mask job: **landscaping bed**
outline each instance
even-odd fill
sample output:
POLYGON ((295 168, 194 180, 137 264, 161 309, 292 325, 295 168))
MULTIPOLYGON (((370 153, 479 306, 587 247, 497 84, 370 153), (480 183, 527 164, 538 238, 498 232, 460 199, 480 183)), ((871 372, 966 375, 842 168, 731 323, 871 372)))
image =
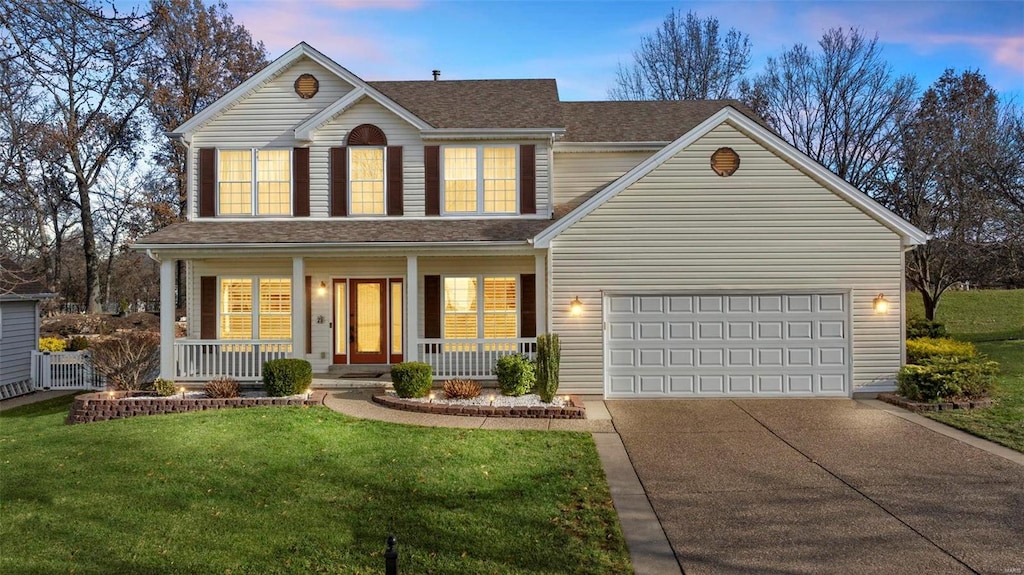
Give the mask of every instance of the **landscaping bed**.
POLYGON ((969 400, 942 402, 915 402, 893 393, 882 393, 877 396, 879 400, 913 411, 919 412, 924 411, 947 411, 956 409, 961 410, 980 408, 987 408, 993 405, 991 398, 977 398, 969 400))
POLYGON ((114 391, 82 394, 75 397, 66 421, 68 425, 140 416, 197 411, 249 407, 284 406, 310 406, 322 404, 327 392, 316 391, 298 396, 284 397, 251 397, 211 398, 192 393, 192 397, 172 396, 165 397, 155 396, 150 392, 135 391, 114 391))
POLYGON ((413 398, 401 398, 392 392, 380 392, 373 395, 373 401, 386 407, 399 410, 446 415, 499 417, 504 418, 567 419, 586 419, 586 411, 578 397, 569 396, 568 400, 560 398, 557 404, 543 404, 539 399, 531 400, 537 396, 529 396, 526 400, 502 404, 503 399, 522 400, 522 398, 507 398, 503 396, 497 396, 492 401, 480 396, 477 401, 413 398))

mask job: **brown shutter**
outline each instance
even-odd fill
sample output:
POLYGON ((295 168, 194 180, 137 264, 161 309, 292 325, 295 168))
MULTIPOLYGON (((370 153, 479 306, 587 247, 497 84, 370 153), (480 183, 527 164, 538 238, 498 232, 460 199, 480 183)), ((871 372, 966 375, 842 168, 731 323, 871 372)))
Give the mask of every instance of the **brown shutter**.
POLYGON ((310 217, 310 152, 309 148, 293 148, 293 215, 297 217, 310 217))
POLYGON ((306 333, 305 354, 312 354, 312 344, 311 340, 312 332, 312 277, 307 275, 305 278, 305 308, 306 320, 305 324, 306 328, 306 333))
POLYGON ((199 148, 199 217, 214 217, 216 214, 215 202, 216 196, 216 152, 214 148, 199 148))
POLYGON ((404 211, 403 204, 403 148, 400 146, 388 146, 387 151, 387 214, 391 216, 402 216, 404 211))
POLYGON ((441 338, 441 313, 442 309, 441 296, 441 277, 437 275, 424 276, 424 337, 427 339, 437 339, 441 338))
POLYGON ((330 149, 330 195, 331 203, 330 216, 348 216, 347 203, 348 199, 347 192, 347 156, 345 147, 335 147, 330 149))
POLYGON ((525 214, 535 214, 537 210, 536 201, 536 192, 535 145, 520 145, 520 213, 525 214))
POLYGON ((201 276, 200 281, 200 335, 201 339, 217 339, 217 282, 215 276, 201 276))
POLYGON ((440 172, 440 146, 424 146, 424 153, 425 183, 425 212, 427 216, 440 216, 441 179, 440 172))
POLYGON ((536 274, 522 274, 520 277, 520 337, 524 338, 537 336, 537 331, 536 278, 536 274))

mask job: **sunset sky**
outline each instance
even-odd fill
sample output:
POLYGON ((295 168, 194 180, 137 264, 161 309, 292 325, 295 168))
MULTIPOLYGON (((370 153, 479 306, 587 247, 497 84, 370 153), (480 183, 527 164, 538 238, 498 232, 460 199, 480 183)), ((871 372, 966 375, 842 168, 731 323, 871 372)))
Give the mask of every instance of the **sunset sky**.
POLYGON ((443 79, 504 78, 556 78, 563 100, 605 100, 619 62, 628 63, 642 36, 654 32, 672 7, 718 18, 723 30, 733 27, 749 35, 752 45, 752 72, 760 69, 768 56, 776 55, 797 42, 815 44, 824 30, 834 26, 857 27, 870 35, 877 34, 885 56, 896 72, 916 75, 921 91, 939 77, 945 68, 979 69, 1002 95, 1024 100, 1024 2, 946 1, 939 2, 807 1, 704 2, 699 3, 583 1, 544 2, 532 1, 327 0, 227 0, 229 9, 275 57, 303 40, 365 79, 430 79, 431 69, 441 69, 443 79))

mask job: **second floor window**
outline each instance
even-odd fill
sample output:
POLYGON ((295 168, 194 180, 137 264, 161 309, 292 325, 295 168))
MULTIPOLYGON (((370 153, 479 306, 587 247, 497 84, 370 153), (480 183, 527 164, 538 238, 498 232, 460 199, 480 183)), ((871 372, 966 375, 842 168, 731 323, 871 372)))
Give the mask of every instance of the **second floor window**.
POLYGON ((218 215, 289 215, 291 208, 291 150, 269 149, 267 150, 218 150, 218 215))
POLYGON ((517 191, 516 148, 511 146, 448 146, 443 148, 443 202, 445 214, 511 214, 517 212, 517 191))
POLYGON ((350 176, 350 215, 385 215, 385 147, 354 146, 349 148, 350 176))

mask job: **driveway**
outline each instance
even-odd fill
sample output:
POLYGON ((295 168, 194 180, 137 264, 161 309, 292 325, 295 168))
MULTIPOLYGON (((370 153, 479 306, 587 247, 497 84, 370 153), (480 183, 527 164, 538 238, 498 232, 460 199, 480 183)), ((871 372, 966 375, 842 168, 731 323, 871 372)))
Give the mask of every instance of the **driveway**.
POLYGON ((1024 574, 1024 467, 854 400, 788 399, 784 400, 610 400, 606 403, 636 471, 685 574, 730 573, 787 574, 802 573, 913 574, 967 573, 1024 574))

